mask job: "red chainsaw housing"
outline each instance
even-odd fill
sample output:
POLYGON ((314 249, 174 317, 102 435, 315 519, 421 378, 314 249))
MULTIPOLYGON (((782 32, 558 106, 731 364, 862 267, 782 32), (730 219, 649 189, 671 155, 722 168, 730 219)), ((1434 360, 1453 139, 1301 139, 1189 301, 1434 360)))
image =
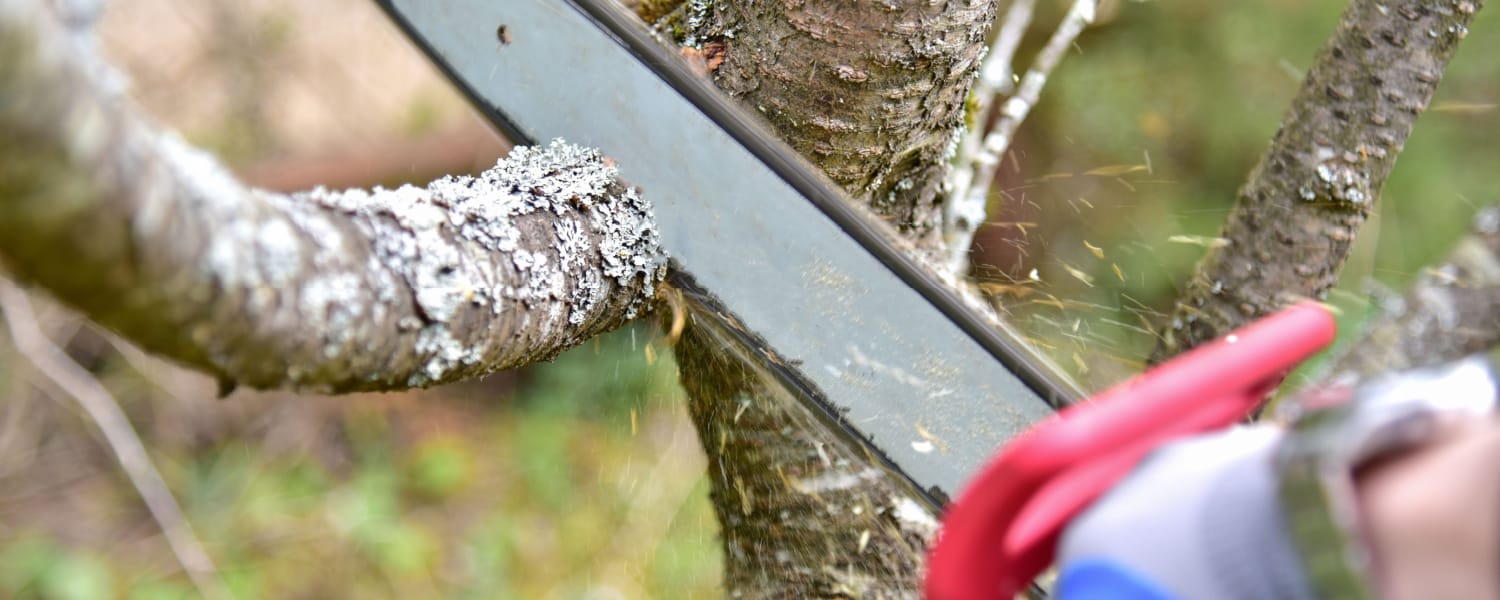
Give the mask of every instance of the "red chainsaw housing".
POLYGON ((926 595, 933 600, 1011 599, 1053 561, 1057 543, 1065 525, 1132 470, 1154 448, 1178 438, 1232 425, 1257 406, 1295 365, 1326 347, 1334 337, 1334 319, 1323 307, 1309 301, 1275 313, 1072 406, 1039 423, 1007 444, 996 458, 987 464, 946 511, 940 536, 929 555, 926 595))

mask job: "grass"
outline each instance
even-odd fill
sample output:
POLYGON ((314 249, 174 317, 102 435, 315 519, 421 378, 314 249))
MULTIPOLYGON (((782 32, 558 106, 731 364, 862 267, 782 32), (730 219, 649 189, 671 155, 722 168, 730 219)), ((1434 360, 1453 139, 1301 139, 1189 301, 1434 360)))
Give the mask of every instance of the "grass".
MULTIPOLYGON (((645 327, 628 327, 521 373, 514 386, 483 400, 432 392, 414 400, 346 401, 328 420, 314 425, 338 452, 280 452, 268 447, 266 434, 227 437, 202 446, 157 450, 155 457, 233 591, 241 598, 478 598, 713 597, 719 588, 720 552, 707 496, 701 451, 685 414, 669 350, 645 327)), ((26 525, 35 516, 0 510, 0 597, 69 600, 187 598, 195 595, 122 480, 99 467, 106 489, 90 488, 111 515, 104 529, 71 541, 46 528, 26 525)))

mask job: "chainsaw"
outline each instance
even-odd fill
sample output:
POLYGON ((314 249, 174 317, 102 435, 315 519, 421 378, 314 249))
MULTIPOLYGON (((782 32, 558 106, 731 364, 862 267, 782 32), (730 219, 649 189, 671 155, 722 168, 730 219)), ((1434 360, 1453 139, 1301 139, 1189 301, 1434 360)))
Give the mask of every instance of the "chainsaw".
POLYGON ((1155 449, 1174 440, 1240 422, 1295 365, 1333 340, 1333 317, 1316 303, 1292 307, 1082 402, 1085 395, 1005 323, 981 311, 904 252, 887 226, 850 204, 839 189, 691 67, 615 0, 379 0, 384 9, 496 128, 520 145, 558 137, 599 149, 617 162, 621 178, 641 188, 651 200, 664 247, 672 255, 672 280, 754 356, 766 357, 764 367, 839 432, 877 457, 935 511, 945 511, 943 528, 930 559, 927 592, 934 598, 1008 598, 1023 590, 1053 561, 1064 528, 1155 449))
POLYGON ((872 440, 887 460, 925 492, 955 493, 999 440, 1009 438, 1084 393, 1044 362, 1015 332, 969 308, 964 299, 903 252, 885 226, 845 201, 842 192, 647 31, 643 23, 615 0, 508 0, 504 2, 390 0, 381 3, 497 129, 520 145, 558 138, 599 149, 616 162, 621 177, 650 197, 663 245, 672 258, 673 283, 721 310, 703 312, 723 315, 759 353, 781 359, 769 367, 822 412, 837 416, 855 439, 872 440), (932 437, 943 440, 948 453, 927 449, 917 423, 932 437))

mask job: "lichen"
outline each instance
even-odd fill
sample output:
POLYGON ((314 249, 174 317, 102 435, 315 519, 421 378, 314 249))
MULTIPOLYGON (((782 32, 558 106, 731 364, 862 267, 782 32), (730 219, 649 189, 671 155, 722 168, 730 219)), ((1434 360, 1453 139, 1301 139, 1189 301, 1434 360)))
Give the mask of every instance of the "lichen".
MULTIPOLYGON (((482 361, 486 356, 449 327, 467 307, 483 307, 494 316, 511 318, 517 330, 534 328, 540 338, 562 337, 564 347, 583 337, 560 328, 564 322, 576 329, 596 316, 613 289, 633 288, 640 290, 625 303, 625 318, 634 317, 650 298, 665 272, 666 259, 646 199, 617 183, 617 172, 598 152, 556 140, 545 147, 520 147, 478 176, 446 176, 422 188, 331 191, 319 188, 292 198, 292 203, 320 206, 354 216, 370 242, 381 269, 394 275, 384 281, 408 288, 423 318, 407 326, 418 331, 416 351, 425 358, 425 366, 410 377, 411 386, 439 381, 453 369, 482 361), (504 311, 533 311, 533 316, 504 315, 504 311)), ((310 284, 303 294, 304 314, 322 312, 345 323, 352 317, 333 304, 342 278, 326 275, 310 284)), ((326 236, 328 227, 305 219, 298 224, 304 233, 326 236)), ((383 289, 378 296, 394 300, 401 293, 383 289)))
POLYGON ((1368 207, 1373 201, 1368 171, 1363 166, 1365 153, 1337 152, 1327 147, 1317 147, 1316 155, 1317 162, 1312 179, 1298 188, 1298 194, 1301 199, 1308 202, 1329 201, 1355 208, 1368 207))
POLYGON ((544 148, 520 148, 479 177, 447 177, 426 186, 284 194, 248 189, 211 156, 149 122, 126 101, 96 49, 81 47, 40 3, 0 3, 0 67, 8 73, 0 119, 28 140, 6 163, 22 196, 6 204, 1 250, 15 276, 49 289, 121 335, 230 384, 337 392, 395 389, 463 378, 544 359, 621 323, 644 307, 664 273, 666 261, 646 201, 617 181, 614 168, 596 151, 556 142, 544 148))
POLYGON ((710 0, 689 0, 687 7, 686 34, 682 40, 682 44, 687 47, 698 47, 701 42, 700 33, 708 21, 708 14, 711 4, 710 0))

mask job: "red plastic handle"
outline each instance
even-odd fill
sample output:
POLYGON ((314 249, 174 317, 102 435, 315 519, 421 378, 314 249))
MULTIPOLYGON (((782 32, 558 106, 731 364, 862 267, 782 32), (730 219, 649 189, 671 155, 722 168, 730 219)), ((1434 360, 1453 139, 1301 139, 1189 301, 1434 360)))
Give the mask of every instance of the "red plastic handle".
POLYGON ((1129 472, 1152 450, 1174 439, 1231 425, 1241 419, 1277 386, 1288 370, 1328 345, 1334 337, 1334 318, 1319 304, 1308 302, 1282 310, 1100 393, 1041 422, 1010 442, 971 482, 943 517, 943 530, 929 557, 926 593, 933 600, 1011 599, 1053 560, 1058 538, 1066 524, 1129 472))

